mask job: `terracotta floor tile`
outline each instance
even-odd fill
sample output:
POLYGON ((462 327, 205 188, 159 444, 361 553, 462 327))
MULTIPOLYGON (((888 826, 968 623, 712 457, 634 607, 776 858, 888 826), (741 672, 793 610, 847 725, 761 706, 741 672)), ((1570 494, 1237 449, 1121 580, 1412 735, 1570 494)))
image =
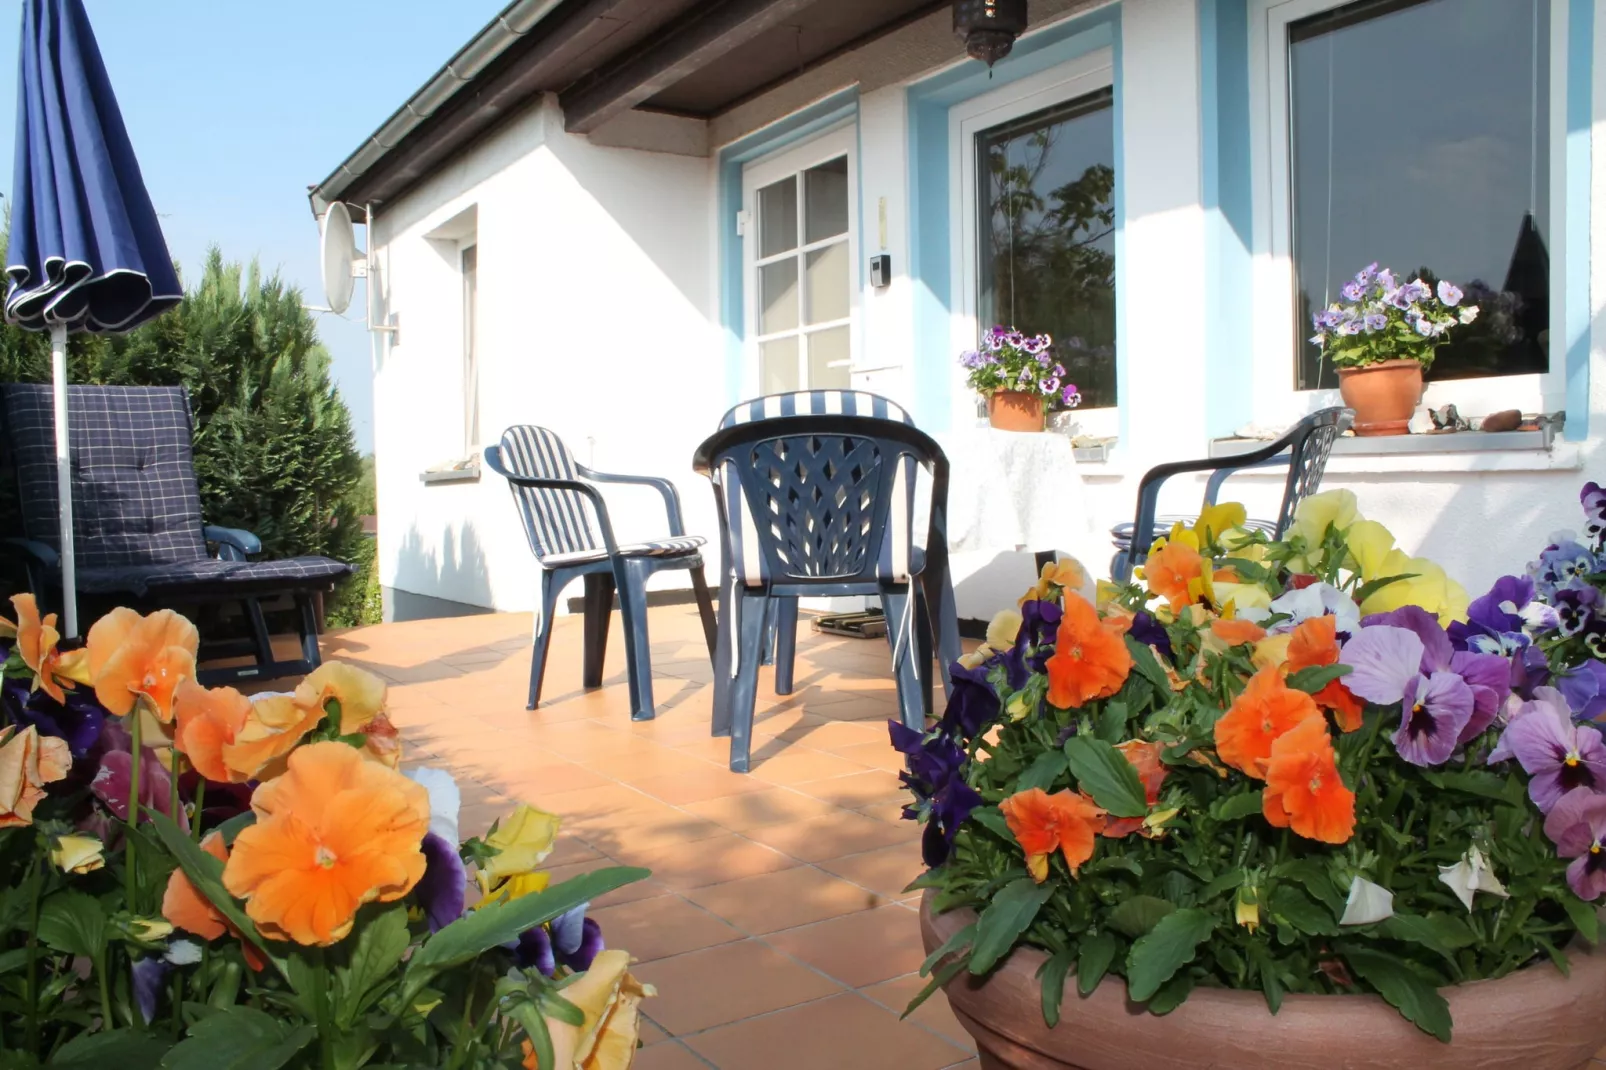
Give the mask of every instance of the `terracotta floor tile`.
POLYGON ((885 770, 895 773, 902 771, 906 766, 906 759, 903 754, 893 749, 888 739, 882 739, 857 745, 836 748, 832 752, 839 756, 872 768, 885 770))
POLYGON ((908 794, 900 785, 895 774, 880 769, 809 782, 797 785, 799 790, 839 806, 854 808, 902 798, 908 794))
MULTIPOLYGON (((577 764, 564 762, 556 765, 547 765, 527 770, 511 769, 505 765, 488 771, 493 774, 486 779, 493 779, 509 794, 519 798, 545 799, 575 791, 607 786, 613 783, 607 777, 577 764)), ((471 761, 467 765, 472 768, 475 764, 471 761)))
MULTIPOLYGON (((599 908, 631 902, 667 894, 669 889, 653 879, 646 879, 620 888, 606 894, 594 901, 593 906, 599 908)), ((563 865, 542 867, 549 875, 552 886, 593 870, 622 864, 610 858, 597 858, 563 865)))
POLYGON ((745 836, 806 862, 816 862, 907 842, 921 835, 919 827, 909 821, 904 828, 849 811, 841 811, 836 815, 804 821, 765 826, 745 831, 745 836))
MULTIPOLYGON (((908 1019, 917 1022, 938 1033, 954 1043, 973 1051, 975 1047, 974 1042, 953 1013, 945 994, 938 992, 929 997, 908 1019)), ((862 988, 862 993, 901 1016, 909 1003, 925 986, 928 980, 913 973, 906 976, 862 988)))
POLYGON ((796 729, 796 741, 815 749, 834 752, 868 743, 878 743, 890 747, 889 735, 885 726, 878 726, 855 721, 838 721, 830 720, 823 723, 802 726, 796 729))
POLYGON ((732 773, 723 767, 710 766, 701 770, 673 775, 660 775, 628 779, 632 786, 663 801, 677 806, 769 789, 772 785, 745 775, 732 773))
POLYGON ((654 1021, 672 1035, 682 1036, 824 997, 842 991, 836 983, 795 962, 756 939, 701 950, 646 964, 632 971, 639 979, 656 987, 659 995, 643 1005, 654 1021))
POLYGON ((900 1020, 885 1008, 855 994, 845 994, 710 1031, 688 1039, 688 1045, 721 1070, 795 1070, 824 1067, 839 1070, 937 1070, 964 1060, 967 1053, 917 1024, 900 1020))
POLYGON ((671 1039, 665 1031, 654 1023, 643 1013, 639 1019, 639 1041, 643 1047, 648 1047, 671 1039))
POLYGON ((616 856, 628 864, 643 866, 653 871, 654 879, 675 890, 691 890, 787 869, 799 864, 793 857, 733 833, 725 833, 690 843, 635 851, 625 845, 617 849, 616 856))
POLYGON ((889 898, 902 898, 905 889, 924 869, 918 845, 910 843, 822 862, 820 868, 889 898))
POLYGON ((823 801, 787 788, 769 788, 768 790, 684 805, 684 810, 737 831, 781 823, 802 821, 839 814, 841 809, 823 801))
POLYGON ((792 785, 863 772, 866 766, 823 751, 814 751, 800 746, 788 745, 773 757, 767 757, 756 763, 750 775, 757 779, 780 785, 792 785))
POLYGON ((699 907, 677 896, 667 895, 597 910, 590 914, 602 927, 608 945, 626 950, 637 960, 643 963, 742 939, 743 934, 699 907))
POLYGON ((716 766, 701 758, 654 743, 648 743, 646 749, 638 749, 617 755, 603 746, 600 753, 575 759, 578 763, 613 780, 629 783, 672 776, 687 776, 721 771, 721 767, 716 766))
POLYGON ((815 924, 771 934, 766 938, 770 944, 849 986, 860 987, 880 982, 918 970, 925 956, 920 934, 918 913, 893 905, 870 911, 862 911, 815 924))
POLYGON ((631 1065, 631 1070, 708 1070, 709 1064, 677 1041, 668 1041, 638 1050, 631 1065))
POLYGON ((917 828, 921 827, 905 818, 902 813, 905 807, 905 800, 901 798, 889 798, 886 800, 855 808, 856 812, 880 821, 896 824, 912 824, 917 828))
POLYGON ((876 907, 885 902, 881 897, 812 867, 800 866, 795 868, 720 884, 687 892, 687 897, 747 932, 758 934, 773 932, 876 907))

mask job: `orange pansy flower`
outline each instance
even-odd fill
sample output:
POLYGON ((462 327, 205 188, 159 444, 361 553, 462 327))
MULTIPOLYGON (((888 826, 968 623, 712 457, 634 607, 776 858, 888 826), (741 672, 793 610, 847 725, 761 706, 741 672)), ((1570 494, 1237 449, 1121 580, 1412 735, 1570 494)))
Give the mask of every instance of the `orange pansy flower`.
POLYGON ((258 695, 251 703, 248 715, 232 740, 221 747, 221 759, 237 778, 249 779, 283 774, 283 761, 326 716, 321 705, 306 705, 294 694, 258 695))
POLYGON ((1195 601, 1195 596, 1190 588, 1202 575, 1204 563, 1198 550, 1174 538, 1149 556, 1144 563, 1143 568, 1149 591, 1167 600, 1174 613, 1195 601))
POLYGON ((1050 795, 1037 787, 1006 798, 1000 806, 1006 822, 1025 852, 1028 870, 1038 884, 1048 877, 1048 855, 1060 849, 1073 877, 1093 853, 1096 835, 1104 828, 1106 813, 1085 796, 1065 790, 1050 795))
MULTIPOLYGON (((267 964, 260 951, 243 937, 239 930, 223 916, 221 912, 197 890, 182 869, 175 869, 171 875, 162 901, 161 912, 163 917, 177 928, 209 941, 229 932, 239 939, 248 965, 255 971, 261 971, 267 964)), ((227 863, 229 853, 221 832, 214 830, 206 835, 199 844, 200 848, 221 862, 227 863)))
POLYGON ((232 687, 207 689, 190 680, 184 680, 175 692, 174 707, 177 724, 174 744, 190 761, 196 770, 208 780, 221 783, 242 783, 250 779, 254 771, 234 769, 224 759, 224 749, 233 743, 246 724, 252 709, 251 701, 232 687))
POLYGON ((1275 827, 1290 827, 1299 836, 1331 844, 1343 844, 1352 837, 1355 820, 1355 796, 1343 783, 1336 766, 1336 754, 1324 719, 1318 717, 1304 721, 1274 742, 1267 770, 1263 804, 1264 817, 1275 827))
POLYGON ((1254 622, 1242 618, 1216 619, 1209 624, 1212 635, 1230 647, 1244 644, 1257 642, 1266 636, 1265 630, 1254 622))
POLYGON ((1079 595, 1066 590, 1064 598, 1064 615, 1058 631, 1056 651, 1046 662, 1049 681, 1048 702, 1061 709, 1077 709, 1088 701, 1113 695, 1124 683, 1133 667, 1132 659, 1123 639, 1102 624, 1094 607, 1079 595))
POLYGON ((1256 779, 1264 779, 1273 744, 1281 736, 1308 718, 1314 718, 1326 725, 1310 695, 1287 687, 1280 672, 1269 669, 1258 672, 1215 726, 1214 733, 1217 754, 1227 764, 1256 779))
MULTIPOLYGON (((1160 790, 1170 770, 1159 760, 1164 747, 1162 743, 1130 740, 1115 747, 1136 770, 1144 787, 1146 803, 1151 808, 1158 802, 1160 790)), ((1109 817, 1102 832, 1106 837, 1116 838, 1123 837, 1144 827, 1144 817, 1126 818, 1109 817)))
POLYGON ((96 622, 87 635, 88 673, 98 699, 113 715, 126 716, 141 696, 147 700, 158 719, 164 724, 173 721, 173 696, 181 680, 194 677, 199 634, 192 622, 170 610, 161 610, 144 617, 121 606, 96 622))
POLYGON ((287 773, 258 787, 251 802, 259 822, 241 831, 222 876, 229 893, 246 900, 246 910, 265 936, 325 947, 341 939, 351 930, 358 907, 369 901, 391 902, 406 895, 423 875, 426 863, 419 846, 428 828, 430 809, 426 789, 408 778, 364 758, 360 752, 344 743, 332 741, 302 746, 289 756, 287 773))
POLYGON ((57 614, 40 615, 34 594, 24 593, 13 596, 11 600, 17 617, 16 624, 0 619, 0 638, 15 638, 18 655, 22 661, 34 674, 32 689, 42 689, 59 704, 65 702, 64 682, 69 688, 80 674, 84 657, 79 653, 60 654, 56 648, 61 636, 56 628, 57 614))
POLYGON ((32 825, 34 808, 46 797, 45 785, 63 779, 71 769, 72 760, 67 741, 54 737, 41 737, 35 727, 31 725, 19 731, 13 726, 0 731, 0 829, 32 825))
MULTIPOLYGON (((1325 615, 1306 619, 1294 629, 1288 646, 1287 670, 1293 672, 1312 667, 1320 667, 1337 664, 1341 651, 1336 636, 1336 616, 1325 615)), ((1330 682, 1313 696, 1319 706, 1333 711, 1335 720, 1342 731, 1351 732, 1361 728, 1364 704, 1345 687, 1341 678, 1330 682)))

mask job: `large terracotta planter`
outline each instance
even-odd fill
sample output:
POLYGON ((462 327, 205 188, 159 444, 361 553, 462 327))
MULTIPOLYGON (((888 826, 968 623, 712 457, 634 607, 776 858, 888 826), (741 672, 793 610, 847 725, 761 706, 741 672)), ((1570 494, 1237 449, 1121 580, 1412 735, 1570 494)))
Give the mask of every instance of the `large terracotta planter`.
POLYGON ((1361 367, 1347 367, 1338 369, 1340 391, 1344 404, 1355 411, 1353 429, 1356 436, 1377 436, 1407 434, 1409 422, 1421 400, 1425 388, 1421 363, 1402 359, 1361 367))
MULTIPOLYGON (((1109 978, 1086 999, 1077 997, 1073 973, 1067 984, 1058 1026, 1050 1031, 1042 1021, 1040 987, 1035 975, 1046 958, 1040 951, 1018 948, 985 982, 977 984, 963 973, 945 988, 956 1017, 977 1041, 982 1070, 1229 1070, 1421 1070, 1442 1067, 1458 1070, 1583 1070, 1606 1041, 1606 952, 1572 951, 1570 979, 1545 962, 1495 981, 1474 982, 1446 992, 1454 1021, 1454 1039, 1448 1046, 1419 1031, 1377 996, 1286 995, 1278 1014, 1271 1016, 1259 992, 1197 988, 1178 1009, 1160 1018, 1127 1003, 1124 981, 1109 978)), ((977 918, 967 910, 932 916, 929 890, 920 908, 924 943, 929 952, 977 918)))
POLYGON ((1020 391, 996 391, 988 396, 988 412, 990 424, 995 429, 1019 432, 1041 432, 1044 428, 1043 396, 1020 391))

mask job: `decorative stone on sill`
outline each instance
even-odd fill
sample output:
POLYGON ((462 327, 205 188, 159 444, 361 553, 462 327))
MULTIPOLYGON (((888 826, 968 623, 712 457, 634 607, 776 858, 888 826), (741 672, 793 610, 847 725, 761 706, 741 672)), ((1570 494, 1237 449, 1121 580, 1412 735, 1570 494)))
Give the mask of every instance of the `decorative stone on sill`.
POLYGON ((1103 463, 1107 461, 1118 440, 1114 438, 1093 438, 1085 436, 1072 437, 1073 459, 1080 463, 1103 463))
POLYGON ((427 485, 454 483, 477 482, 481 476, 478 458, 471 456, 463 459, 430 468, 420 475, 420 481, 427 485))

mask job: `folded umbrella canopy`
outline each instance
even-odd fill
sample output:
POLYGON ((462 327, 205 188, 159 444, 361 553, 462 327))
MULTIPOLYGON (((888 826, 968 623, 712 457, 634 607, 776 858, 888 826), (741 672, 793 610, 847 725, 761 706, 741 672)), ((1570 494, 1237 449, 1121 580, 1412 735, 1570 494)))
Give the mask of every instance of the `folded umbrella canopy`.
POLYGON ((127 332, 181 301, 182 291, 81 0, 24 0, 19 69, 18 114, 4 311, 7 321, 29 330, 51 331, 59 499, 61 503, 60 563, 65 635, 77 635, 66 378, 66 347, 68 331, 127 332))

